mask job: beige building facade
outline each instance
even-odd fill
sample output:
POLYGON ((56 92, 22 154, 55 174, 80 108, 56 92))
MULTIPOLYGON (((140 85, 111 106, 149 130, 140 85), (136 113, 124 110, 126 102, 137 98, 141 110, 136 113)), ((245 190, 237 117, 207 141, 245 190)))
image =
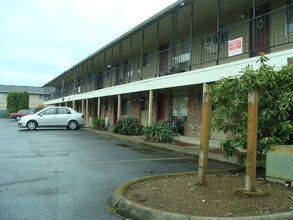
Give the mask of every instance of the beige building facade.
MULTIPOLYGON (((119 117, 137 117, 145 126, 159 120, 172 122, 176 119, 179 123, 178 132, 183 135, 199 137, 201 127, 201 116, 203 84, 212 83, 223 77, 239 75, 241 70, 248 65, 252 65, 256 67, 259 53, 265 53, 269 59, 269 64, 279 66, 287 65, 293 56, 293 0, 248 0, 242 1, 220 0, 182 0, 176 2, 131 30, 98 50, 44 85, 55 89, 53 93, 45 99, 45 104, 70 106, 86 114, 87 124, 90 125, 93 117, 108 118, 112 127, 119 117)), ((211 139, 221 139, 226 137, 220 133, 212 132, 211 139)))
POLYGON ((2 110, 6 110, 7 104, 7 97, 10 92, 28 92, 29 96, 29 107, 30 109, 34 109, 40 106, 44 105, 44 100, 46 95, 45 90, 44 88, 40 87, 21 86, 9 85, 0 85, 0 109, 2 110))

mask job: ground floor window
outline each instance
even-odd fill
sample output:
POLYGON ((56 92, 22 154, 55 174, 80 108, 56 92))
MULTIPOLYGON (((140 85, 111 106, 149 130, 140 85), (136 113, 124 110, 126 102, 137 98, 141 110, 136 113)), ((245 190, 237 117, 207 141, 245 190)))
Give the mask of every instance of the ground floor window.
POLYGON ((175 126, 176 128, 176 132, 179 133, 183 134, 186 132, 184 131, 185 123, 187 118, 188 110, 188 98, 187 94, 181 94, 179 95, 175 95, 173 98, 172 122, 172 126, 175 126))
POLYGON ((147 111, 148 109, 148 98, 142 98, 141 101, 141 111, 147 111))
POLYGON ((130 100, 128 99, 123 99, 122 102, 122 115, 130 115, 130 100))
POLYGON ((185 117, 187 116, 188 110, 188 99, 187 95, 181 96, 183 95, 177 95, 179 96, 174 96, 173 101, 173 117, 179 117, 177 118, 185 117))

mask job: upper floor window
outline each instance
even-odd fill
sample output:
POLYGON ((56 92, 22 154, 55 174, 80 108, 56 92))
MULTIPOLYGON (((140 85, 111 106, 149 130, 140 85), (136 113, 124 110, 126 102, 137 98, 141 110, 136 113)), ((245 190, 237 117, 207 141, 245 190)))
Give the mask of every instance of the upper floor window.
POLYGON ((228 22, 221 24, 220 29, 221 29, 220 36, 220 42, 223 43, 227 43, 230 39, 230 30, 229 26, 230 26, 228 22))
POLYGON ((190 61, 191 58, 190 53, 190 42, 189 42, 186 40, 183 39, 177 42, 175 57, 174 55, 173 59, 173 65, 174 65, 172 70, 170 71, 180 72, 181 69, 180 64, 184 64, 183 65, 189 61, 190 61))
POLYGON ((124 62, 123 71, 123 77, 126 78, 132 76, 131 64, 127 61, 124 62))
POLYGON ((293 32, 293 0, 287 0, 287 5, 289 5, 288 9, 287 10, 286 28, 287 34, 292 34, 293 32))
POLYGON ((143 56, 143 62, 142 60, 143 64, 142 62, 144 68, 145 67, 149 64, 150 64, 150 60, 149 55, 148 53, 144 53, 143 56))

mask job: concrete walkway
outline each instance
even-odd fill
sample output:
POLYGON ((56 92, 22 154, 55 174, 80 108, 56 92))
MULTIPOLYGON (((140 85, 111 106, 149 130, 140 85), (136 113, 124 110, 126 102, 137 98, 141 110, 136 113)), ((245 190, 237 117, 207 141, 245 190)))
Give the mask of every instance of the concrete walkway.
MULTIPOLYGON (((116 134, 110 131, 106 131, 96 130, 89 128, 85 128, 87 131, 95 133, 99 135, 112 138, 116 138, 122 141, 125 141, 144 145, 152 147, 163 150, 171 151, 178 154, 183 154, 187 156, 192 156, 197 157, 199 154, 200 145, 200 141, 199 138, 194 137, 182 136, 178 136, 179 140, 179 141, 183 143, 182 146, 178 144, 170 143, 160 143, 148 142, 144 141, 144 136, 132 136, 116 134)), ((223 162, 232 163, 237 163, 237 159, 235 158, 227 158, 222 154, 213 152, 212 150, 216 149, 220 149, 220 143, 219 141, 210 139, 209 144, 209 148, 210 150, 208 155, 209 159, 211 159, 223 162)))

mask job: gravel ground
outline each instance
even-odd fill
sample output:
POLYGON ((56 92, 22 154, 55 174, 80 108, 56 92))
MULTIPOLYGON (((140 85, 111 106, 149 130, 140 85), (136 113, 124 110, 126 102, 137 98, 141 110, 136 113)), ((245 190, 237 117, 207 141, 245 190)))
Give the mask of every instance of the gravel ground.
POLYGON ((265 215, 293 211, 293 188, 287 187, 283 185, 266 181, 262 172, 258 173, 256 189, 257 193, 250 195, 246 195, 242 193, 245 183, 245 173, 231 173, 215 172, 208 174, 207 179, 208 182, 206 186, 201 186, 197 184, 197 178, 196 174, 186 174, 170 175, 146 180, 142 182, 138 182, 128 188, 125 192, 125 197, 140 204, 157 209, 166 211, 200 216, 217 217, 229 217, 250 216, 265 215), (267 194, 262 196, 257 192, 265 192, 267 194))

